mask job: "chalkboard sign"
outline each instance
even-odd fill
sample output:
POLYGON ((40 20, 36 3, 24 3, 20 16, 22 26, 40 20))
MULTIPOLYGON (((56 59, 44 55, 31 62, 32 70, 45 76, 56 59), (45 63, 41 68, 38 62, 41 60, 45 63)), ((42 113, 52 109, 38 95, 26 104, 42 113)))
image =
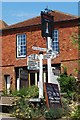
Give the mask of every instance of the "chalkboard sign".
POLYGON ((44 86, 44 88, 46 100, 47 107, 51 107, 56 108, 62 107, 61 103, 61 99, 59 89, 57 84, 47 83, 45 83, 44 86))

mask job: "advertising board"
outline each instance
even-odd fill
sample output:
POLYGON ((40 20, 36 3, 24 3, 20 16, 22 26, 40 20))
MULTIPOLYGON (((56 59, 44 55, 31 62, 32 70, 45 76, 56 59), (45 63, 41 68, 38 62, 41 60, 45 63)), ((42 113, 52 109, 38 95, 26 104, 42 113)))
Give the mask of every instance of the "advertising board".
POLYGON ((44 88, 46 100, 47 107, 51 107, 56 108, 62 107, 61 103, 61 99, 59 89, 57 84, 49 83, 45 83, 44 86, 44 88))

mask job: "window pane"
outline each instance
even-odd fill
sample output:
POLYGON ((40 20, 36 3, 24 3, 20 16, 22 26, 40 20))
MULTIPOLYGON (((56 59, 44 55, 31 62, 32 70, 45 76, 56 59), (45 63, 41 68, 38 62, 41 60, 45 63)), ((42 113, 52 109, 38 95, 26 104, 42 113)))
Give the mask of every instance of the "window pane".
POLYGON ((25 57, 26 55, 26 35, 24 34, 20 35, 18 35, 17 38, 17 57, 25 57))
POLYGON ((53 40, 52 44, 53 50, 58 51, 59 51, 59 47, 58 36, 58 30, 54 30, 53 33, 53 40))

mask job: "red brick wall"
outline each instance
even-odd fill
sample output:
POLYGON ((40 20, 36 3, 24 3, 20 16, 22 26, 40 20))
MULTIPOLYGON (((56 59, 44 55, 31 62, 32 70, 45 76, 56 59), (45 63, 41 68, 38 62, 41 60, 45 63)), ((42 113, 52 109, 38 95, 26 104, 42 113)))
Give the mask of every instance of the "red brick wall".
MULTIPOLYGON (((39 53, 39 51, 34 51, 32 48, 32 46, 43 47, 45 48, 46 46, 46 40, 44 40, 41 36, 41 31, 37 28, 34 32, 33 28, 32 30, 25 31, 27 30, 12 31, 6 32, 7 33, 3 35, 2 44, 2 59, 3 71, 3 75, 8 74, 12 75, 11 76, 11 78, 13 82, 12 85, 14 89, 15 85, 15 74, 14 67, 21 66, 26 66, 27 64, 27 58, 16 58, 16 36, 17 34, 21 34, 26 33, 27 37, 27 55, 29 55, 35 53, 39 53)), ((72 45, 72 40, 71 42, 70 35, 71 37, 72 33, 77 32, 78 34, 78 27, 61 27, 57 26, 54 28, 59 30, 59 45, 60 51, 59 55, 56 59, 52 60, 52 64, 61 63, 65 65, 66 66, 68 70, 68 74, 74 74, 73 70, 77 67, 76 59, 78 59, 78 51, 76 47, 72 45), (71 60, 72 62, 69 61, 71 60)), ((4 83, 3 81, 3 85, 4 87, 4 83)), ((44 63, 46 64, 45 60, 44 63)), ((3 80, 4 82, 4 77, 3 80)))
MULTIPOLYGON (((23 64, 25 67, 27 60, 26 58, 18 59, 16 57, 16 36, 17 34, 21 34, 26 33, 27 37, 27 55, 29 55, 33 53, 39 53, 39 51, 34 51, 32 48, 32 46, 42 47, 46 47, 46 40, 44 40, 41 36, 41 31, 39 30, 35 31, 30 31, 32 32, 28 31, 29 32, 24 31, 20 32, 22 31, 17 31, 17 33, 14 33, 10 35, 4 36, 3 35, 2 50, 3 50, 2 53, 3 56, 2 59, 3 66, 8 65, 22 66, 23 64)), ((59 44, 60 52, 59 56, 56 60, 56 62, 60 62, 64 60, 70 60, 77 59, 78 57, 78 53, 77 49, 72 43, 72 41, 70 37, 71 37, 72 33, 77 32, 78 30, 78 28, 76 27, 71 27, 67 28, 58 28, 59 32, 59 44)))
POLYGON ((61 63, 61 66, 64 66, 62 67, 61 68, 61 70, 62 74, 64 70, 63 69, 63 67, 65 67, 67 68, 67 73, 68 75, 72 74, 73 76, 77 76, 78 74, 78 70, 77 72, 78 68, 77 70, 78 66, 78 61, 77 60, 73 61, 66 61, 61 63))
POLYGON ((18 58, 20 59, 16 58, 16 36, 17 34, 21 34, 26 33, 27 37, 27 55, 29 55, 33 53, 39 53, 39 51, 34 51, 32 48, 32 46, 46 47, 45 40, 43 40, 43 38, 41 36, 41 32, 39 29, 38 31, 34 31, 28 32, 23 31, 21 32, 19 31, 10 35, 7 35, 3 36, 2 49, 2 56, 3 54, 2 58, 2 62, 3 66, 9 65, 22 66, 26 66, 27 59, 25 58, 18 58))
POLYGON ((12 85, 10 87, 13 89, 15 89, 15 71, 14 66, 10 66, 8 67, 2 67, 3 74, 2 72, 2 74, 3 78, 2 76, 3 84, 3 91, 5 88, 5 80, 4 75, 10 75, 10 83, 12 80, 12 85))

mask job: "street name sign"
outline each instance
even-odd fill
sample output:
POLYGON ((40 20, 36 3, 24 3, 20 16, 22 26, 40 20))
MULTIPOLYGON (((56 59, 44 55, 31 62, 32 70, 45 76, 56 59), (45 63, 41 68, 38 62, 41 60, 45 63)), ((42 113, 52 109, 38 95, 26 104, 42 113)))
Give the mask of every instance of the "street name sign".
POLYGON ((44 51, 48 51, 46 50, 48 49, 44 48, 33 46, 32 49, 35 50, 44 51))

